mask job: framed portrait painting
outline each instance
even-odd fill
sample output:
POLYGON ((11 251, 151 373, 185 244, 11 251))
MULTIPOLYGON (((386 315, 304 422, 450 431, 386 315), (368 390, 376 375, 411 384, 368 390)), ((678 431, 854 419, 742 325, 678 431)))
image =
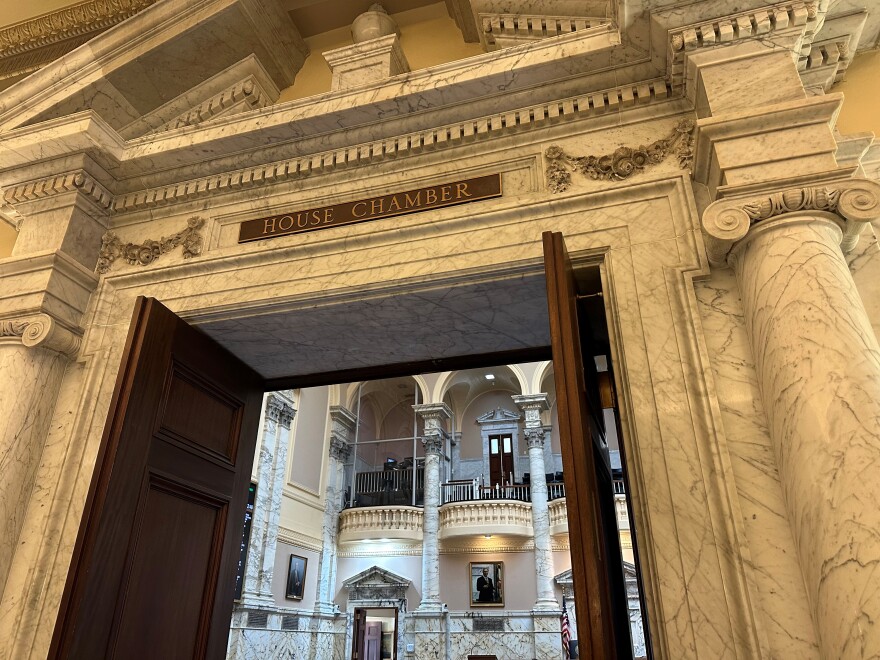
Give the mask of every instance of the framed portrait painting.
POLYGON ((503 562, 470 562, 469 567, 469 583, 472 607, 504 607, 503 562))
POLYGON ((291 554, 290 556, 287 581, 286 594, 287 599, 302 600, 304 591, 307 562, 307 558, 291 554))

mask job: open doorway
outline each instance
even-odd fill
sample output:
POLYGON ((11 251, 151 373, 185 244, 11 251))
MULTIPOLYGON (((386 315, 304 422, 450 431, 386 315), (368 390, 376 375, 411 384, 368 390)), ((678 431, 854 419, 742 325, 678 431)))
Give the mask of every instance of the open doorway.
MULTIPOLYGON (((57 658, 89 648, 110 657, 144 647, 171 656, 182 652, 197 657, 218 657, 224 639, 216 627, 224 617, 229 620, 240 531, 235 522, 243 519, 258 422, 274 421, 276 437, 292 433, 291 418, 266 407, 262 415, 256 397, 275 384, 345 382, 341 372, 268 381, 185 324, 152 300, 143 302, 137 313, 105 442, 83 532, 56 637, 57 658), (136 608, 113 609, 116 603, 140 603, 147 608, 159 591, 166 610, 157 628, 176 635, 147 636, 134 624, 144 613, 136 608), (98 602, 105 610, 93 630, 80 625, 85 602, 98 602), (184 597, 162 585, 191 577, 184 597), (99 578, 87 568, 106 558, 111 571, 99 578), (118 482, 118 460, 131 461, 125 482, 118 482), (217 478, 209 496, 201 480, 206 470, 217 478), (181 575, 180 553, 195 558, 181 575), (198 467, 192 468, 191 455, 202 459, 198 467), (186 472, 186 478, 169 474, 175 470, 186 472), (159 425, 149 423, 158 414, 159 425), (131 536, 136 524, 141 533, 131 536)), ((491 557, 517 548, 510 540, 536 535, 535 505, 543 493, 543 506, 549 507, 551 490, 570 502, 576 489, 582 489, 581 475, 594 486, 578 495, 582 505, 565 504, 556 521, 572 543, 596 539, 596 530, 612 530, 607 520, 580 520, 598 510, 604 515, 608 506, 591 507, 589 502, 598 487, 610 487, 614 479, 593 474, 592 465, 608 464, 602 438, 595 435, 595 408, 589 420, 582 415, 578 425, 591 428, 588 445, 596 452, 588 471, 565 455, 572 437, 561 432, 562 470, 550 469, 540 440, 545 436, 542 405, 534 400, 536 376, 521 387, 511 411, 498 407, 477 417, 481 437, 505 437, 504 427, 521 415, 523 444, 511 428, 509 461, 528 461, 529 469, 514 468, 492 485, 489 451, 478 462, 484 478, 466 477, 461 464, 454 466, 456 434, 465 432, 455 424, 443 387, 422 390, 415 405, 424 422, 411 436, 378 437, 367 469, 332 440, 346 427, 357 435, 362 427, 352 390, 327 401, 333 469, 318 475, 317 498, 333 502, 342 511, 347 500, 354 524, 321 525, 321 547, 303 548, 300 554, 278 551, 281 543, 267 544, 273 535, 264 529, 262 535, 261 561, 273 560, 276 574, 285 576, 296 565, 300 592, 291 599, 304 602, 311 574, 315 589, 323 589, 308 612, 284 601, 279 606, 271 592, 255 593, 254 606, 244 612, 245 629, 290 633, 321 628, 329 635, 337 635, 339 567, 317 560, 305 550, 324 556, 326 534, 337 547, 348 539, 381 543, 400 538, 365 536, 390 525, 427 546, 429 536, 452 549, 449 557, 408 571, 406 576, 376 565, 381 584, 350 584, 351 589, 378 588, 419 595, 406 648, 444 643, 454 657, 456 646, 473 642, 490 647, 524 643, 512 633, 530 625, 535 656, 552 657, 537 651, 538 628, 552 621, 561 628, 562 618, 554 591, 563 587, 562 575, 542 575, 552 581, 536 587, 530 624, 512 620, 513 602, 515 582, 508 579, 491 604, 503 613, 472 612, 486 603, 468 598, 453 624, 443 594, 471 593, 472 571, 456 569, 471 562, 462 549, 478 550, 502 575, 528 575, 549 563, 521 561, 522 557, 491 557), (378 447, 379 441, 412 441, 421 436, 425 466, 420 465, 418 448, 408 455, 378 447), (381 487, 362 491, 357 475, 378 471, 381 460, 381 487), (389 473, 402 464, 412 473, 397 484, 389 473), (427 478, 429 462, 435 464, 434 478, 427 478), (539 469, 533 467, 532 456, 543 459, 539 469), (419 571, 419 590, 412 586, 419 571)), ((526 357, 549 357, 547 346, 527 346, 519 350, 361 369, 346 376, 403 376, 420 368, 472 370, 505 364, 519 381, 526 357)), ((609 592, 621 584, 612 537, 604 533, 595 552, 604 554, 603 570, 590 573, 607 600, 619 604, 622 598, 609 592)), ((582 566, 571 573, 575 605, 587 609, 594 606, 583 597, 584 571, 596 558, 579 547, 574 554, 582 566)), ((602 648, 628 646, 629 633, 622 630, 583 630, 579 634, 602 648)), ((559 409, 560 429, 570 422, 571 411, 559 409)), ((374 558, 354 553, 349 558, 368 564, 374 558)), ((562 633, 559 639, 545 640, 561 653, 562 633)), ((265 489, 257 488, 255 519, 265 489)), ((557 395, 568 385, 557 377, 557 395)), ((327 657, 338 657, 334 640, 327 657)), ((610 606, 601 603, 605 616, 610 621, 610 606)), ((301 532, 293 522, 291 540, 301 532)), ((550 541, 540 551, 553 553, 550 541)), ((277 461, 273 469, 292 467, 277 461)), ((390 556, 406 556, 393 547, 390 556)), ((550 527, 549 509, 543 520, 550 527)))
POLYGON ((353 643, 351 654, 351 660, 389 660, 397 658, 398 612, 397 608, 356 608, 354 612, 352 637, 353 643))

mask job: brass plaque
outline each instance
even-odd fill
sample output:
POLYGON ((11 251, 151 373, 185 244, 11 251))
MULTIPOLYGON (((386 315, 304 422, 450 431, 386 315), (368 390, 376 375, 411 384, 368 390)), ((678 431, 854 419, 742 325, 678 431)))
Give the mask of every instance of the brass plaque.
POLYGON ((240 226, 239 243, 328 228, 341 225, 374 220, 472 202, 501 196, 501 174, 489 175, 426 187, 349 202, 285 213, 243 222, 240 226))

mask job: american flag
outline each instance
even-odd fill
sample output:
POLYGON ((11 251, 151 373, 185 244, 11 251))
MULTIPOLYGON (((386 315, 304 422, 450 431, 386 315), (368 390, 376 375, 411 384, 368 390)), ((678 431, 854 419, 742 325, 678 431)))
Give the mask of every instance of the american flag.
POLYGON ((564 656, 565 660, 570 660, 570 644, 571 634, 570 625, 565 602, 565 598, 563 597, 562 605, 561 626, 562 643, 564 656))

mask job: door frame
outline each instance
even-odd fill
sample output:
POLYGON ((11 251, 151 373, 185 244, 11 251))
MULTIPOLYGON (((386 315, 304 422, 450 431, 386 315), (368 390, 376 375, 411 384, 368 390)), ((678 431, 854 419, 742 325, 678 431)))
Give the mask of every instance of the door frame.
MULTIPOLYGON (((3 602, 18 614, 0 626, 15 657, 36 658, 48 651, 47 630, 53 629, 85 500, 85 485, 95 463, 135 296, 148 292, 196 328, 219 318, 251 319, 280 308, 294 311, 329 302, 340 305, 366 297, 392 296, 426 286, 446 286, 463 281, 530 276, 541 269, 541 230, 563 231, 576 263, 598 263, 602 274, 624 440, 631 465, 630 482, 648 609, 657 657, 682 657, 689 653, 715 657, 730 649, 746 657, 760 649, 758 594, 752 589, 754 571, 746 560, 743 521, 693 280, 708 273, 699 220, 688 174, 663 172, 614 187, 586 188, 550 198, 543 192, 488 202, 478 215, 453 209, 441 212, 443 222, 423 224, 409 218, 364 224, 308 236, 234 246, 214 242, 202 258, 144 268, 122 264, 100 279, 82 325, 86 331, 79 359, 68 368, 56 405, 69 421, 50 432, 37 479, 43 487, 39 506, 31 506, 21 534, 33 542, 17 550, 3 602), (374 266, 364 271, 340 271, 338 264, 354 247, 363 251, 358 258, 374 266), (412 243, 412 250, 389 250, 402 242, 412 243), (480 264, 473 263, 474 245, 480 247, 480 264), (247 269, 251 277, 241 280, 240 270, 247 269), (698 631, 684 639, 680 630, 698 631)), ((270 389, 356 380, 360 370, 342 370, 329 374, 308 374, 267 383, 270 389)), ((253 198, 231 199, 212 232, 253 212, 253 198)), ((386 367, 388 376, 442 368, 430 360, 386 367)), ((156 221, 173 222, 195 210, 166 206, 156 221)), ((290 190, 274 188, 266 204, 290 202, 290 190)), ((321 189, 332 195, 345 194, 350 186, 328 180, 321 189)), ((522 159, 501 168, 532 167, 522 159)), ((416 169, 411 176, 428 176, 430 172, 416 169)), ((297 199, 317 193, 296 191, 297 199)), ((370 185, 385 186, 378 175, 370 185)), ((126 238, 139 235, 127 226, 126 238)), ((458 368, 452 359, 445 368, 458 368)))

